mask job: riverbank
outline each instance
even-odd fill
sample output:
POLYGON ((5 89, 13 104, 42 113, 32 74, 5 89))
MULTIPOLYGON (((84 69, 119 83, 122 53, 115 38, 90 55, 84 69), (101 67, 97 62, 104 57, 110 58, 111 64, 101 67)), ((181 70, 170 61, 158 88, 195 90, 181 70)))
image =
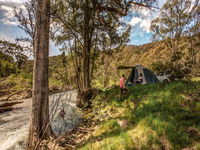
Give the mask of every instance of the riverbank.
MULTIPOLYGON (((0 113, 0 149, 3 150, 13 149, 14 150, 24 150, 25 148, 28 131, 30 122, 31 104, 31 99, 24 99, 20 100, 15 100, 17 101, 12 100, 12 102, 21 102, 13 106, 11 111, 7 111, 3 113, 0 113)), ((50 115, 52 119, 51 121, 51 125, 54 132, 58 135, 67 131, 71 130, 78 125, 81 121, 82 114, 81 113, 76 107, 76 103, 77 91, 68 91, 70 92, 65 92, 54 94, 50 96, 50 115), (63 108, 65 112, 65 114, 63 118, 59 118, 59 113, 63 108)))

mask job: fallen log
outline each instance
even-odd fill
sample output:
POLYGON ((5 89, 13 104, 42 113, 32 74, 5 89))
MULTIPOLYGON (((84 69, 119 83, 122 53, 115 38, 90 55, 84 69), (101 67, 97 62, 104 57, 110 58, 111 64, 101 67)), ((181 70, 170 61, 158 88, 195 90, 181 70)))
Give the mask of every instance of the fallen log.
POLYGON ((13 106, 17 104, 23 103, 23 101, 18 101, 20 102, 10 102, 0 103, 0 113, 3 113, 4 112, 13 110, 13 106))
POLYGON ((8 101, 9 99, 10 98, 15 95, 26 91, 29 91, 31 89, 27 89, 19 91, 18 91, 14 93, 12 93, 12 94, 8 96, 6 100, 8 101))
POLYGON ((19 101, 17 102, 10 102, 0 103, 0 108, 4 107, 8 107, 18 104, 23 103, 23 101, 19 101))
POLYGON ((3 113, 8 111, 12 111, 13 108, 11 107, 8 107, 4 108, 0 108, 0 113, 3 113))

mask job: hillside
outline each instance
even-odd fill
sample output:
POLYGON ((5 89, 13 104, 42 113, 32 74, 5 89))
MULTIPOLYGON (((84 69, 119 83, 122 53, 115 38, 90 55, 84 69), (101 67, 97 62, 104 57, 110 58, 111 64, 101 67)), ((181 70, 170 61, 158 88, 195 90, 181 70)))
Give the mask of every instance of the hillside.
MULTIPOLYGON (((170 52, 167 48, 163 41, 158 42, 154 42, 138 46, 132 45, 127 45, 122 49, 118 50, 114 50, 110 53, 105 53, 104 51, 100 51, 98 55, 94 69, 95 69, 94 74, 94 78, 92 82, 93 87, 98 88, 102 88, 113 85, 118 84, 118 80, 122 73, 125 73, 126 77, 129 75, 129 70, 117 70, 118 65, 133 66, 139 64, 143 65, 153 70, 154 72, 160 70, 166 70, 165 68, 170 66, 165 65, 171 62, 170 57, 170 52)), ((63 91, 61 90, 76 88, 75 79, 76 81, 74 68, 71 56, 66 56, 62 55, 50 57, 49 60, 49 77, 50 90, 55 91, 63 91)), ((32 75, 33 61, 27 60, 22 66, 22 68, 18 69, 14 66, 18 65, 12 62, 9 65, 3 65, 11 68, 11 69, 6 69, 8 73, 6 76, 7 76, 0 84, 6 90, 5 88, 16 90, 21 90, 31 88, 32 80, 32 75), (21 85, 22 81, 25 85, 21 85), (12 71, 12 67, 14 70, 12 71)), ((183 55, 182 59, 181 59, 183 63, 187 62, 189 51, 188 45, 184 39, 181 45, 183 55)), ((3 62, 5 64, 5 60, 1 60, 1 64, 3 62)), ((194 69, 198 71, 195 67, 194 69)))
MULTIPOLYGON (((86 119, 90 118, 89 122, 92 124, 90 128, 93 130, 89 135, 85 136, 86 139, 79 145, 79 149, 83 150, 94 149, 102 150, 105 149, 112 149, 119 150, 123 149, 162 150, 160 149, 171 150, 192 149, 196 150, 200 149, 200 113, 199 96, 196 92, 195 88, 188 82, 175 82, 164 86, 160 84, 156 85, 146 85, 134 87, 130 87, 128 93, 125 94, 125 98, 121 101, 119 99, 119 92, 118 88, 114 88, 103 91, 95 98, 92 104, 93 108, 87 111, 86 119)), ((200 88, 200 82, 192 82, 195 84, 200 88)))
MULTIPOLYGON (((117 70, 118 65, 133 66, 137 64, 140 64, 149 68, 154 72, 167 72, 170 74, 175 71, 179 69, 186 74, 190 76, 198 75, 199 74, 199 70, 197 65, 192 65, 191 62, 191 57, 189 57, 190 53, 190 46, 187 42, 187 38, 182 38, 182 43, 181 41, 179 47, 181 50, 180 54, 179 67, 177 68, 173 68, 172 66, 171 53, 168 49, 164 42, 165 41, 159 41, 146 44, 138 46, 130 45, 127 46, 119 51, 115 52, 115 51, 110 55, 103 53, 101 53, 97 61, 96 69, 97 69, 95 76, 96 78, 95 83, 99 86, 103 86, 105 87, 114 83, 118 83, 118 80, 121 74, 124 73, 128 76, 130 70, 125 71, 121 70, 117 70)), ((197 59, 200 55, 198 52, 196 55, 197 59)))

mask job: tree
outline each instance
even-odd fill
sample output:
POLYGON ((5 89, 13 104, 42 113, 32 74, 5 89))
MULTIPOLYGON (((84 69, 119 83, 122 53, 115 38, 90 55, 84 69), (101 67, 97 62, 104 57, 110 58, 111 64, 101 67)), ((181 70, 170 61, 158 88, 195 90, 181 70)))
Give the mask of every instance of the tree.
POLYGON ((188 58, 189 62, 193 68, 193 72, 195 76, 199 71, 198 71, 200 67, 198 64, 200 63, 200 31, 200 6, 198 3, 198 5, 194 11, 193 10, 192 16, 192 20, 191 18, 192 26, 191 24, 185 32, 185 34, 187 38, 185 38, 188 46, 188 51, 189 55, 188 58))
POLYGON ((191 26, 194 26, 194 21, 192 21, 199 4, 199 0, 195 0, 195 1, 194 5, 191 0, 168 0, 165 4, 161 9, 161 11, 159 17, 152 21, 151 28, 151 29, 154 33, 153 38, 155 40, 163 40, 165 44, 171 53, 171 61, 175 69, 182 68, 184 68, 181 58, 182 58, 184 54, 183 55, 182 49, 180 45, 184 35, 185 36, 189 34, 186 34, 188 30, 191 26))
POLYGON ((33 84, 33 95, 32 108, 31 121, 29 137, 29 145, 28 145, 30 149, 38 149, 38 146, 41 139, 46 138, 50 136, 52 132, 50 125, 49 114, 49 106, 48 85, 48 67, 49 45, 49 37, 50 15, 50 0, 37 0, 36 15, 36 24, 35 49, 34 67, 33 84))
POLYGON ((12 43, 7 41, 1 41, 0 39, 0 51, 7 55, 8 55, 12 57, 16 60, 17 68, 21 68, 22 64, 27 60, 29 55, 30 49, 29 47, 24 47, 16 43, 12 43))
POLYGON ((15 39, 18 41, 30 43, 30 45, 33 49, 32 48, 32 52, 34 55, 33 48, 34 50, 35 37, 36 25, 35 27, 36 11, 36 1, 34 0, 30 0, 24 4, 24 9, 15 7, 14 10, 14 14, 19 23, 18 27, 23 30, 29 36, 27 37, 23 37, 15 39))
POLYGON ((136 5, 146 7, 150 7, 150 6, 154 0, 150 0, 134 1, 136 2, 131 1, 127 2, 126 0, 122 1, 116 1, 106 0, 102 1, 94 0, 86 0, 82 1, 80 0, 76 1, 70 0, 54 0, 52 7, 52 14, 55 26, 53 27, 57 26, 53 37, 59 44, 63 44, 66 49, 70 42, 71 47, 71 51, 75 59, 74 64, 76 64, 76 73, 79 81, 84 81, 79 86, 81 90, 91 89, 91 83, 95 66, 95 60, 99 51, 104 50, 108 51, 112 49, 120 47, 127 42, 129 34, 130 28, 127 24, 123 23, 120 18, 127 15, 132 5, 136 5), (123 30, 119 31, 119 27, 122 27, 123 30))

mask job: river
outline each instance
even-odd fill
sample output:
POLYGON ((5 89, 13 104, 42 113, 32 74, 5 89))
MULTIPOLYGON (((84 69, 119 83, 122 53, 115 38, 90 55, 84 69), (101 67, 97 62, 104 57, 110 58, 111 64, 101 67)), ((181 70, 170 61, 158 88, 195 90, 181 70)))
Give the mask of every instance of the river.
MULTIPOLYGON (((15 105, 13 110, 2 113, 0 113, 0 150, 24 150, 25 148, 30 122, 31 107, 31 103, 32 99, 23 99, 23 100, 19 100, 16 102, 20 102, 22 101, 22 103, 15 105)), ((52 95, 49 97, 50 105, 50 111, 51 125, 53 130, 57 135, 62 134, 71 129, 75 127, 80 123, 81 119, 81 112, 76 108, 77 92, 78 91, 69 91, 67 92, 59 93, 52 95), (60 114, 59 116, 61 110, 64 110, 64 117, 60 117, 60 114)))

